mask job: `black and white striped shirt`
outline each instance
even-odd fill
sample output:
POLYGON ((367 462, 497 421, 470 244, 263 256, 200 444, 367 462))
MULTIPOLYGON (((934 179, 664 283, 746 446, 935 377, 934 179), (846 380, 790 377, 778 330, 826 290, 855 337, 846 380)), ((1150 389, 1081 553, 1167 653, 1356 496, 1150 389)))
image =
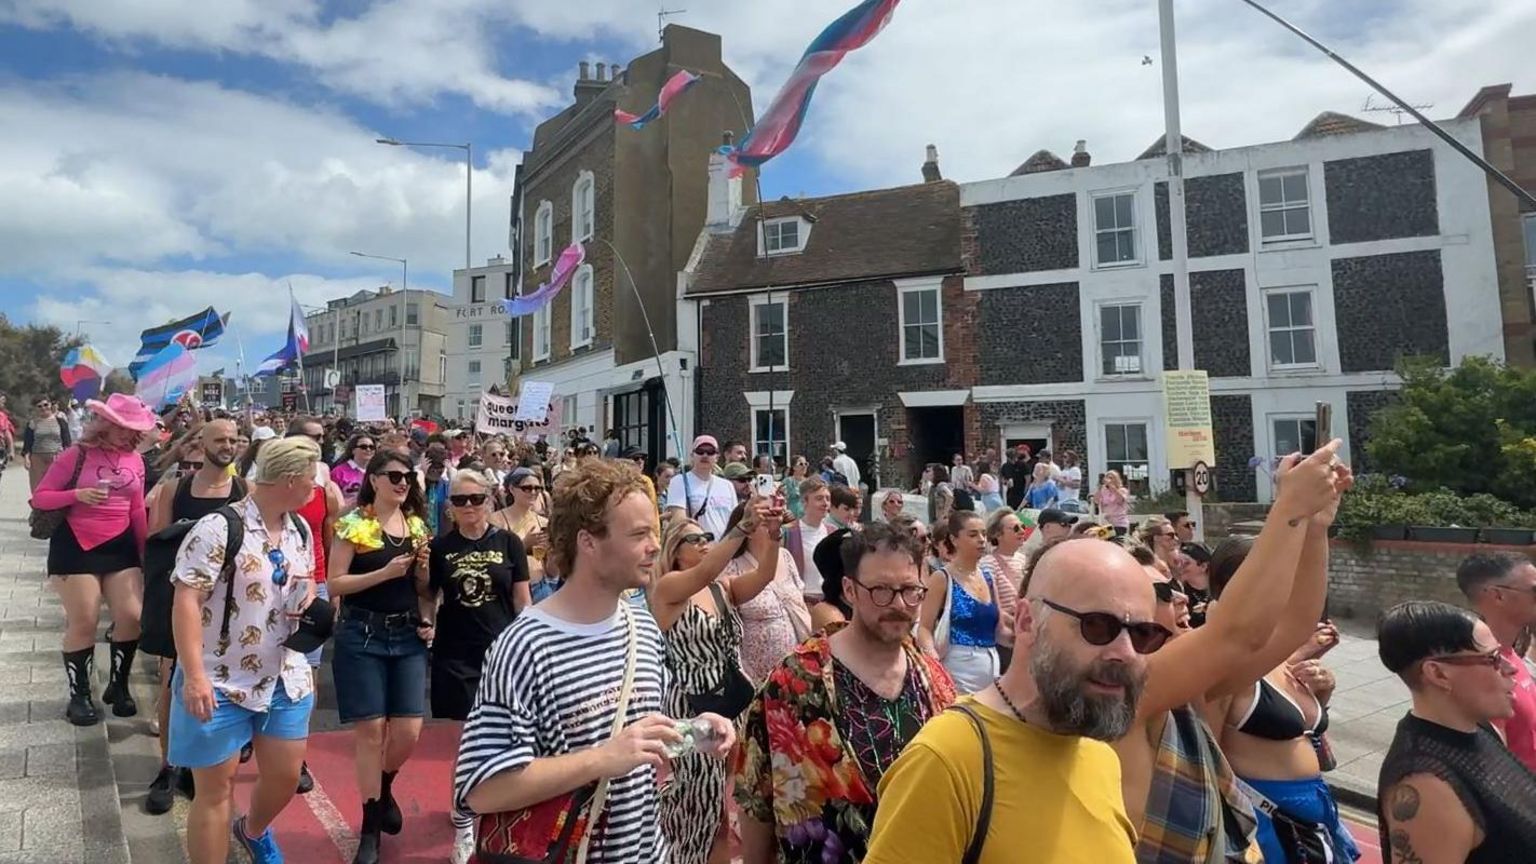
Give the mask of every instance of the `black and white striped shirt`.
MULTIPOLYGON (((476 699, 463 730, 455 775, 455 804, 467 811, 465 797, 479 784, 502 771, 520 770, 537 758, 552 757, 597 746, 609 739, 625 668, 628 629, 619 610, 608 620, 589 625, 569 623, 535 607, 522 614, 497 638, 487 654, 476 699)), ((611 781, 601 827, 591 840, 590 864, 651 864, 666 858, 665 842, 660 831, 656 772, 649 766, 644 766, 611 781)), ((627 711, 626 725, 661 710, 667 682, 662 633, 648 611, 631 606, 638 640, 635 683, 627 711)))

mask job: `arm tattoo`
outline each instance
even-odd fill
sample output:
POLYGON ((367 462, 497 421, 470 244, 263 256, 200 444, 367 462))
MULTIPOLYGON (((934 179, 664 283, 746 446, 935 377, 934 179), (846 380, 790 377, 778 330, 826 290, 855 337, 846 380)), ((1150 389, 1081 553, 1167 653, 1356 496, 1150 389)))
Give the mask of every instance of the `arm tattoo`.
POLYGON ((1411 820, 1418 814, 1420 807, 1420 794, 1413 785, 1406 783, 1401 783, 1393 789, 1390 801, 1390 811, 1393 819, 1399 822, 1406 822, 1411 820))
POLYGON ((1394 829, 1389 835, 1389 843, 1392 855, 1391 864, 1424 864, 1423 860, 1412 847, 1408 833, 1401 829, 1394 829))

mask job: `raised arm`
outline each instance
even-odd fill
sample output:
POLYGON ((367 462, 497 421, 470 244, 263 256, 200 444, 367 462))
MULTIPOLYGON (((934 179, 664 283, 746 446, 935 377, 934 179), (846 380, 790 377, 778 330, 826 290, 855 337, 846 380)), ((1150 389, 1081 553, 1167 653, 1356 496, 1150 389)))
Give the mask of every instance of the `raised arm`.
POLYGON ((1138 718, 1148 718, 1186 704, 1207 691, 1213 681, 1224 681, 1243 664, 1245 656, 1263 650, 1274 632, 1278 609, 1291 596, 1311 516, 1329 505, 1336 495, 1331 461, 1341 441, 1335 440, 1302 461, 1295 455, 1286 458, 1277 472, 1279 494, 1251 551, 1223 593, 1223 597, 1204 627, 1180 635, 1148 658, 1147 690, 1138 705, 1138 718))

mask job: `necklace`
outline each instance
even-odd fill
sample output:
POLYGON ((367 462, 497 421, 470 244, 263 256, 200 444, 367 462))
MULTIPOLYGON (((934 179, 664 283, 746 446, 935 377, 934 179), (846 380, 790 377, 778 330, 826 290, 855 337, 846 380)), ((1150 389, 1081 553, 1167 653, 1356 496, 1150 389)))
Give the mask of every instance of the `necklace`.
POLYGON ((1003 701, 1017 719, 1021 722, 1027 725, 1029 722, 1014 704, 1002 686, 1000 677, 994 679, 994 687, 1003 701))

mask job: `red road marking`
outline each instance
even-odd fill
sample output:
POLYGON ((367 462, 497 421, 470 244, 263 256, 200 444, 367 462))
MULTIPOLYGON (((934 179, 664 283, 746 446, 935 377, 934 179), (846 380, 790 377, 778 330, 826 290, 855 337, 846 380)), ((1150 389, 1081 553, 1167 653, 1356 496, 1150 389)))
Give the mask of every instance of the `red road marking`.
POLYGON ((1366 825, 1347 819, 1343 820, 1360 849, 1361 855, 1356 864, 1384 864, 1379 843, 1379 834, 1375 825, 1366 825))
MULTIPOLYGON (((312 864, 350 864, 362 809, 353 767, 353 740, 349 730, 310 735, 307 760, 317 788, 307 796, 297 796, 274 823, 275 833, 287 860, 312 864), (339 813, 345 821, 343 825, 328 824, 319 814, 339 813), (335 835, 342 832, 349 845, 341 849, 335 835)), ((401 834, 382 838, 382 855, 390 864, 441 864, 449 859, 454 832, 449 817, 453 769, 457 751, 459 724, 428 724, 414 753, 396 780, 392 790, 405 818, 401 834)), ((238 784, 243 787, 254 787, 255 771, 253 763, 240 773, 238 784)), ((247 801, 251 789, 237 791, 237 801, 247 801)))

